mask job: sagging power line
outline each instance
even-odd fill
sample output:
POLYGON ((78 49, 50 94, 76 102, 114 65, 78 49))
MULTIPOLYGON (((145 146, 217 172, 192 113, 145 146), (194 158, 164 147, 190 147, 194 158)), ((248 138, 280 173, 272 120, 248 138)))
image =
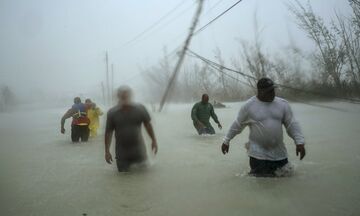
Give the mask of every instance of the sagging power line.
MULTIPOLYGON (((223 69, 217 67, 212 64, 211 62, 207 62, 209 67, 210 67, 228 77, 245 85, 255 90, 256 90, 256 87, 238 78, 228 74, 223 71, 223 69)), ((312 106, 323 108, 340 111, 345 112, 345 110, 338 108, 321 104, 316 104, 308 102, 306 102, 302 100, 292 98, 289 100, 293 101, 307 105, 312 106)), ((206 59, 202 59, 203 61, 207 61, 206 59)), ((193 57, 197 57, 195 56, 190 56, 193 57)), ((188 55, 190 55, 189 53, 188 55)))
MULTIPOLYGON (((189 55, 189 56, 198 58, 199 59, 205 63, 219 69, 218 71, 220 71, 220 69, 224 69, 228 71, 232 72, 251 79, 257 81, 257 78, 253 76, 249 75, 237 70, 232 69, 223 65, 221 65, 202 56, 189 49, 186 50, 192 55, 189 55)), ((318 92, 310 91, 293 87, 282 84, 276 83, 277 86, 288 89, 296 91, 319 96, 336 99, 351 103, 359 104, 360 100, 358 99, 353 98, 341 97, 333 95, 330 95, 318 92)))
POLYGON ((128 41, 126 42, 122 45, 120 46, 123 47, 129 45, 135 42, 143 36, 148 32, 150 31, 157 26, 164 20, 172 14, 182 6, 185 2, 186 1, 180 1, 180 3, 178 4, 168 12, 151 25, 141 32, 128 41))

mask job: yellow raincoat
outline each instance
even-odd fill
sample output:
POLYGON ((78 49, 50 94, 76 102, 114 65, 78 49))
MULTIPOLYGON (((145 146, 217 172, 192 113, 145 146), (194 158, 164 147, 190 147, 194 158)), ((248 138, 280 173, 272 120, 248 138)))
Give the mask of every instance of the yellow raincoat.
POLYGON ((101 108, 96 107, 95 108, 91 108, 87 110, 87 117, 89 118, 90 122, 89 126, 90 132, 90 137, 94 137, 97 136, 97 130, 99 127, 100 119, 99 121, 99 116, 103 115, 103 112, 99 109, 101 108))

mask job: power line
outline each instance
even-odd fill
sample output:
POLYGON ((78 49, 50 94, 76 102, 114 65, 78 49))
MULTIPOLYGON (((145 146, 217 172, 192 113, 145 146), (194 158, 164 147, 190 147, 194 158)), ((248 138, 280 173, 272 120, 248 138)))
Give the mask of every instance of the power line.
MULTIPOLYGON (((248 86, 252 88, 254 88, 253 86, 246 82, 237 78, 226 73, 222 70, 223 68, 216 67, 213 63, 208 60, 204 58, 201 58, 201 60, 205 62, 207 65, 223 74, 231 78, 248 86)), ((200 58, 200 57, 193 54, 191 55, 187 54, 192 57, 200 58)))
POLYGON ((244 81, 239 79, 239 78, 233 76, 226 73, 222 70, 218 68, 213 65, 209 64, 209 66, 223 74, 228 77, 239 82, 244 84, 245 85, 250 86, 248 87, 254 88, 254 86, 253 86, 248 83, 244 81))
POLYGON ((196 3, 194 0, 194 4, 191 5, 180 12, 174 17, 167 22, 160 26, 159 29, 161 29, 167 26, 182 16, 192 8, 196 3))
MULTIPOLYGON (((321 104, 316 104, 308 102, 307 102, 303 100, 298 99, 290 98, 291 101, 294 101, 300 103, 305 104, 309 106, 313 106, 322 108, 334 110, 344 112, 348 112, 345 110, 340 108, 336 108, 334 107, 321 104)), ((251 88, 255 89, 257 88, 244 81, 237 78, 226 73, 222 70, 217 67, 216 67, 212 64, 207 62, 208 65, 212 68, 223 74, 228 77, 232 79, 242 83, 250 87, 251 88)), ((205 58, 204 61, 206 61, 205 58)), ((192 57, 194 57, 193 55, 192 57)))
POLYGON ((157 20, 157 21, 141 32, 128 41, 124 43, 121 47, 129 45, 136 41, 148 32, 154 28, 158 25, 165 19, 173 13, 185 3, 187 1, 180 1, 180 3, 178 4, 168 12, 157 20))
POLYGON ((241 2, 243 1, 241 0, 239 0, 227 9, 221 13, 213 19, 203 26, 194 32, 194 36, 195 35, 199 33, 205 29, 214 22, 222 16, 233 8, 241 2))
MULTIPOLYGON (((358 99, 352 98, 342 97, 331 95, 325 94, 318 92, 310 91, 293 87, 282 84, 276 83, 276 85, 283 88, 290 89, 295 91, 302 92, 315 95, 342 100, 351 103, 356 103, 356 104, 360 103, 360 100, 358 99)), ((216 67, 230 71, 241 75, 244 77, 251 78, 249 79, 257 80, 257 78, 255 77, 244 73, 227 67, 223 65, 221 65, 206 58, 188 49, 188 53, 189 51, 192 55, 189 56, 195 57, 210 65, 214 65, 216 67)))
MULTIPOLYGON (((184 9, 186 10, 182 11, 176 16, 168 22, 163 25, 160 26, 160 28, 162 28, 166 26, 177 19, 186 12, 193 6, 191 4, 190 7, 184 9)), ((221 3, 225 0, 219 0, 213 5, 211 7, 204 15, 208 14, 211 11, 215 8, 221 3)), ((170 52, 166 57, 168 57, 176 53, 181 47, 181 45, 179 45, 170 52)), ((184 35, 182 34, 180 34, 176 36, 176 37, 172 39, 172 41, 176 40, 182 36, 184 35)))
POLYGON ((204 15, 208 14, 209 13, 221 3, 225 0, 220 0, 218 1, 212 6, 210 8, 204 15))
MULTIPOLYGON (((276 83, 276 85, 280 87, 289 89, 301 92, 309 93, 310 94, 317 95, 330 98, 334 98, 342 100, 353 103, 360 103, 360 100, 352 98, 340 97, 332 95, 329 95, 318 92, 310 91, 289 86, 282 84, 276 83)), ((188 49, 189 52, 193 54, 193 58, 195 56, 204 62, 208 64, 210 64, 214 65, 219 68, 222 68, 229 71, 236 73, 248 78, 255 80, 257 80, 257 78, 255 77, 244 73, 227 67, 219 64, 208 59, 204 57, 203 57, 196 53, 188 49)))
POLYGON ((201 56, 193 51, 189 49, 187 51, 191 53, 191 54, 197 58, 198 58, 208 64, 212 64, 220 68, 226 69, 226 70, 237 73, 245 77, 255 80, 257 80, 257 78, 253 76, 246 74, 242 72, 238 71, 235 70, 219 64, 208 59, 202 56, 201 56))

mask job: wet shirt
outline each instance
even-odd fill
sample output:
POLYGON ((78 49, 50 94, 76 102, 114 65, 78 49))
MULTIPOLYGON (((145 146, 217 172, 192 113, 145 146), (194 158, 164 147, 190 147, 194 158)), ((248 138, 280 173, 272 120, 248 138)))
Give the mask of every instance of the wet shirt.
POLYGON ((265 160, 282 160, 287 158, 287 151, 283 139, 283 131, 282 126, 284 125, 289 136, 294 140, 295 144, 304 144, 305 142, 300 126, 294 117, 290 106, 286 100, 285 100, 276 96, 273 102, 262 102, 255 96, 250 98, 240 110, 236 119, 233 123, 224 139, 224 143, 228 144, 231 140, 247 126, 250 128, 249 141, 247 146, 248 150, 248 155, 255 158, 265 160))
POLYGON ((217 124, 218 123, 219 123, 217 116, 214 111, 213 105, 209 103, 205 103, 199 102, 193 106, 191 114, 191 117, 194 122, 200 121, 202 123, 207 127, 211 127, 211 125, 209 121, 211 116, 217 124))
POLYGON ((87 116, 87 111, 89 108, 89 106, 85 104, 81 103, 77 104, 74 104, 71 109, 73 112, 73 116, 72 125, 78 125, 85 126, 90 124, 90 121, 88 117, 87 116))
POLYGON ((116 144, 115 148, 116 152, 116 158, 122 160, 146 160, 146 150, 141 132, 142 123, 150 122, 150 116, 146 109, 143 105, 138 104, 134 104, 129 107, 131 108, 125 110, 120 108, 120 106, 114 107, 108 111, 107 118, 106 127, 106 131, 111 131, 115 130, 115 136, 116 144))

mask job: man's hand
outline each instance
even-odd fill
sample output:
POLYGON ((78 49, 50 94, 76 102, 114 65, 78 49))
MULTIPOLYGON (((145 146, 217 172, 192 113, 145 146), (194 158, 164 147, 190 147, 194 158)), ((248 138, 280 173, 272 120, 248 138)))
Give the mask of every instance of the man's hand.
POLYGON ((205 126, 202 122, 198 121, 197 122, 198 126, 201 128, 205 128, 205 126))
POLYGON ((305 157, 306 153, 305 149, 304 144, 298 144, 300 145, 296 145, 296 155, 297 157, 300 153, 300 160, 301 160, 305 157))
POLYGON ((219 122, 218 124, 218 127, 221 131, 222 127, 222 126, 219 122))
POLYGON ((224 155, 228 153, 229 151, 229 144, 227 144, 223 143, 221 147, 222 152, 224 155))
POLYGON ((157 142, 156 141, 152 141, 151 147, 153 152, 155 153, 153 154, 157 154, 158 148, 157 142))
POLYGON ((110 163, 113 162, 112 156, 110 152, 105 152, 105 159, 108 164, 112 164, 110 163))
POLYGON ((64 134, 65 134, 65 128, 63 127, 61 127, 61 133, 64 134))

